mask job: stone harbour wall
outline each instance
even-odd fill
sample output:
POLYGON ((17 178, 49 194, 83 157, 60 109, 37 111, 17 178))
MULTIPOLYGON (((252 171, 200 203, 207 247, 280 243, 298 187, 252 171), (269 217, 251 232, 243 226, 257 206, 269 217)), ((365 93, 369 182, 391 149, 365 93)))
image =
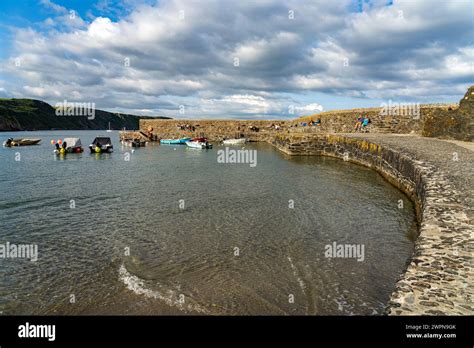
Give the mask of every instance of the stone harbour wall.
POLYGON ((259 120, 178 120, 157 120, 145 119, 140 121, 140 131, 145 132, 151 131, 158 139, 169 138, 196 137, 206 136, 210 141, 221 141, 225 138, 239 138, 244 137, 252 141, 267 141, 272 138, 277 134, 285 131, 287 122, 283 121, 259 120), (187 125, 195 128, 195 130, 183 130, 179 127, 187 125), (279 125, 282 129, 276 130, 271 125, 279 125), (251 127, 257 127, 258 131, 251 130, 251 127))
MULTIPOLYGON (((342 110, 324 112, 298 119, 297 121, 304 121, 320 119, 321 123, 320 131, 327 133, 350 133, 354 131, 355 120, 361 116, 369 117, 370 121, 368 128, 368 132, 379 133, 416 134, 421 134, 425 120, 434 112, 444 113, 450 109, 457 108, 457 104, 441 104, 439 105, 419 105, 419 110, 415 111, 405 107, 397 109, 392 105, 389 111, 379 107, 375 108, 365 108, 342 110)), ((299 130, 304 133, 304 127, 299 130)))
MULTIPOLYGON (((426 154, 426 146, 436 147, 445 145, 443 141, 418 137, 402 137, 392 136, 387 140, 387 135, 337 134, 311 135, 278 135, 270 142, 279 150, 289 155, 322 155, 336 157, 373 168, 408 195, 416 204, 419 223, 419 235, 415 243, 415 251, 406 269, 397 282, 386 309, 386 313, 392 315, 474 315, 474 219, 472 205, 474 198, 469 178, 464 181, 463 176, 472 174, 473 151, 462 151, 464 159, 469 167, 458 177, 449 170, 449 164, 442 170, 419 153, 426 154)), ((442 155, 450 155, 451 147, 442 155)), ((440 156, 439 152, 433 151, 433 156, 440 156)), ((449 144, 452 148, 457 150, 454 144, 449 144)))
POLYGON ((368 108, 329 111, 303 117, 293 120, 221 120, 141 119, 139 123, 139 130, 143 132, 151 132, 156 139, 205 136, 211 141, 220 141, 225 138, 236 138, 245 137, 252 141, 270 141, 275 135, 295 133, 311 134, 334 133, 357 133, 354 128, 357 118, 361 116, 367 116, 371 121, 366 129, 368 133, 412 134, 434 137, 467 141, 474 141, 474 86, 471 86, 458 104, 427 104, 421 105, 387 102, 386 107, 368 108), (321 120, 318 126, 301 126, 302 122, 321 120), (195 130, 184 130, 179 128, 183 125, 193 126, 195 130), (277 125, 281 128, 277 131, 272 125, 277 125))
POLYGON ((225 138, 236 138, 245 137, 253 141, 269 141, 273 136, 283 133, 309 133, 313 134, 330 133, 355 133, 354 127, 358 116, 367 116, 371 121, 366 130, 371 133, 422 134, 426 136, 440 136, 445 134, 447 138, 466 140, 466 135, 460 135, 468 117, 471 113, 463 109, 459 110, 458 105, 452 105, 421 105, 418 115, 385 115, 381 113, 382 108, 373 108, 342 110, 325 112, 295 120, 191 120, 173 119, 169 120, 155 119, 140 119, 140 131, 145 132, 151 131, 158 139, 165 138, 172 138, 204 136, 213 141, 220 141, 225 138), (301 122, 315 121, 319 119, 321 125, 313 126, 301 126, 301 122), (179 129, 181 125, 188 125, 195 128, 195 131, 179 129), (461 122, 460 116, 455 119, 453 115, 464 115, 461 122), (281 128, 277 131, 272 125, 277 125, 281 128), (250 127, 255 127, 259 130, 254 132, 250 127))

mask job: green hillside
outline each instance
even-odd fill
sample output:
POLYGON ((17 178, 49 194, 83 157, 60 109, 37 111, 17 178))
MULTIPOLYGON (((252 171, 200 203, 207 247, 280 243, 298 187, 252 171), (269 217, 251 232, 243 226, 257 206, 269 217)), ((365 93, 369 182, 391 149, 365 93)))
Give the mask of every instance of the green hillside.
MULTIPOLYGON (((92 130, 107 129, 110 121, 111 129, 119 130, 125 128, 131 130, 139 128, 139 118, 155 118, 123 114, 117 114, 95 109, 95 119, 90 119, 86 116, 56 116, 56 109, 47 103, 38 100, 26 99, 0 99, 0 131, 27 131, 42 130, 92 130)), ((166 119, 169 117, 155 117, 158 118, 166 119)))

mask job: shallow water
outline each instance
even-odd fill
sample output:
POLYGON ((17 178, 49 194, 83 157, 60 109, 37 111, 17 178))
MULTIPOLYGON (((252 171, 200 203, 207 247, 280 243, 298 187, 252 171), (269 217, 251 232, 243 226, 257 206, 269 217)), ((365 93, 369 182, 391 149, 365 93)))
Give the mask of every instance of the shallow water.
POLYGON ((114 154, 92 155, 87 152, 59 158, 54 155, 49 140, 78 135, 86 147, 96 136, 105 134, 97 131, 0 133, 2 141, 9 137, 41 137, 42 145, 17 148, 0 148, 0 243, 38 244, 38 262, 21 259, 0 259, 0 311, 4 314, 292 314, 378 314, 382 312, 397 279, 412 251, 416 225, 413 205, 405 196, 372 170, 333 158, 284 156, 267 144, 247 144, 244 149, 257 150, 257 165, 217 163, 217 152, 222 146, 209 150, 199 150, 178 146, 151 145, 134 151, 119 144, 117 132, 111 133, 115 149, 114 154), (364 260, 325 257, 325 246, 331 243, 364 245, 364 260), (16 152, 20 153, 20 161, 15 160, 16 152), (128 152, 131 161, 124 160, 128 152), (400 199, 404 209, 398 209, 400 199))

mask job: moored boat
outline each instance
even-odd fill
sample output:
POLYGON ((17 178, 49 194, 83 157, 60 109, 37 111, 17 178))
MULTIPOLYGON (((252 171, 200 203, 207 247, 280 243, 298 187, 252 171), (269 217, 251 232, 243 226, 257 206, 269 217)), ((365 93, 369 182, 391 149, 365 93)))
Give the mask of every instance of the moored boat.
POLYGON ((56 149, 53 151, 57 154, 76 153, 82 153, 83 149, 81 141, 79 138, 64 138, 63 140, 59 140, 56 142, 53 140, 50 142, 56 146, 56 149))
POLYGON ((147 142, 139 139, 124 139, 123 141, 122 139, 122 144, 127 146, 134 147, 145 147, 147 142))
POLYGON ((189 141, 186 142, 186 145, 191 148, 205 149, 209 149, 212 148, 212 144, 210 144, 207 140, 207 138, 201 137, 197 138, 194 138, 189 141))
POLYGON ((162 139, 160 140, 160 144, 178 145, 183 145, 187 142, 191 140, 191 138, 187 137, 188 138, 172 139, 162 139))
POLYGON ((245 144, 247 140, 248 139, 242 138, 238 138, 240 139, 226 139, 221 142, 225 145, 238 145, 245 144))
POLYGON ((109 153, 113 152, 113 146, 110 138, 108 137, 96 137, 93 142, 89 146, 91 153, 109 153))
POLYGON ((3 144, 3 146, 8 147, 19 146, 23 146, 36 145, 40 143, 41 139, 20 138, 18 138, 18 139, 8 138, 3 144))

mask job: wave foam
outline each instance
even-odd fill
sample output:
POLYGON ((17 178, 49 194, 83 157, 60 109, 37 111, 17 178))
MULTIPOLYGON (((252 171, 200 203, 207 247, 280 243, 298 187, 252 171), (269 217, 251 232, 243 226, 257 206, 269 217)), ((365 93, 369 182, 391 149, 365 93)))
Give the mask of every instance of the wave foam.
POLYGON ((169 289, 165 291, 166 295, 163 294, 158 291, 146 288, 144 280, 128 272, 123 263, 119 269, 119 280, 121 281, 126 285, 127 289, 135 293, 135 294, 163 301, 169 306, 178 308, 180 310, 186 312, 190 312, 207 313, 207 310, 203 307, 197 304, 187 304, 179 298, 182 294, 177 294, 177 290, 181 289, 179 285, 175 290, 169 289))
POLYGON ((292 258, 289 256, 287 257, 290 263, 291 269, 292 267, 293 274, 301 288, 303 292, 304 294, 306 290, 306 286, 303 280, 300 278, 299 273, 296 267, 293 263, 292 258))

